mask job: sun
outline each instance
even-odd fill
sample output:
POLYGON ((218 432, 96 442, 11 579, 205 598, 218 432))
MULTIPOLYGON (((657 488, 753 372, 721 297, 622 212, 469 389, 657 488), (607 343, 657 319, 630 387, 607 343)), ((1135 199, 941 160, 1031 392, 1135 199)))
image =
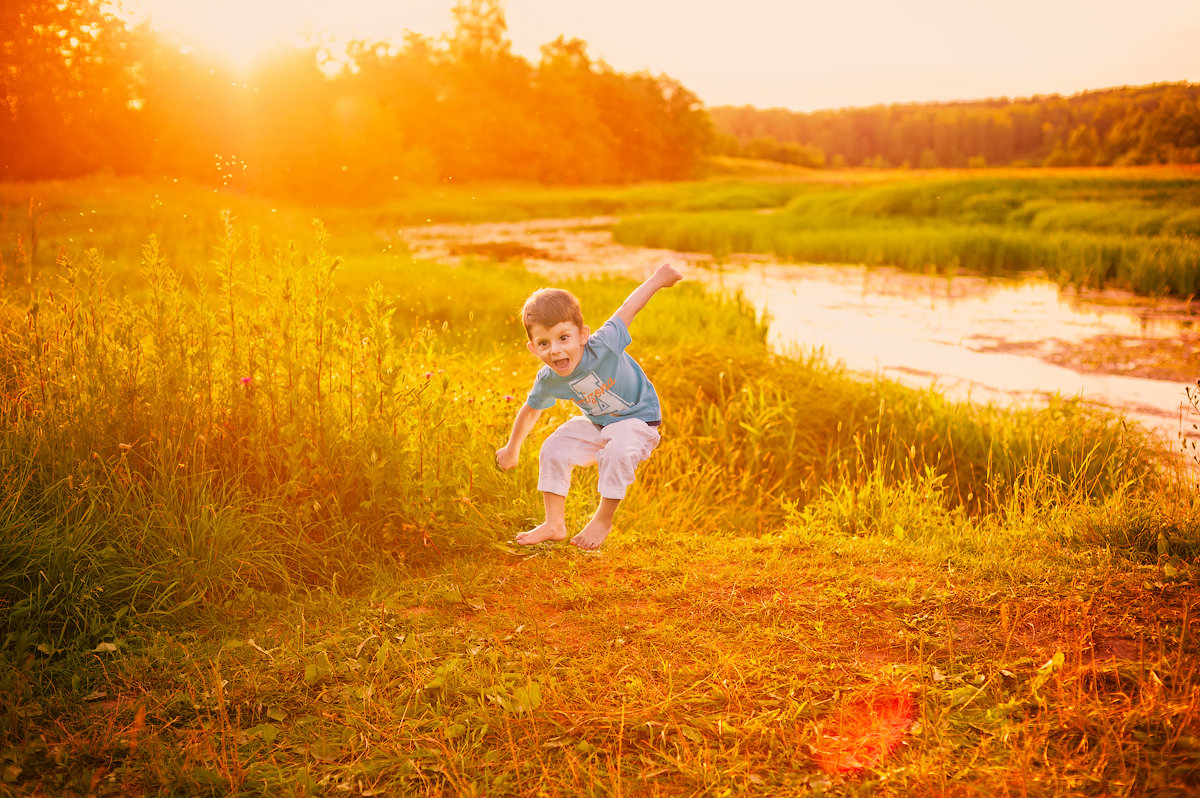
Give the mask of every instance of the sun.
POLYGON ((146 21, 153 30, 177 40, 182 48, 198 51, 219 58, 235 71, 245 72, 270 53, 284 47, 297 45, 323 32, 310 15, 293 3, 256 0, 128 0, 123 4, 126 18, 134 22, 146 21))
POLYGON ((390 3, 379 0, 167 0, 115 0, 116 12, 131 22, 147 21, 152 29, 178 40, 180 45, 218 57, 234 69, 244 73, 266 56, 280 49, 310 42, 336 43, 361 38, 400 40, 406 30, 431 35, 445 31, 451 19, 452 0, 422 0, 390 3))

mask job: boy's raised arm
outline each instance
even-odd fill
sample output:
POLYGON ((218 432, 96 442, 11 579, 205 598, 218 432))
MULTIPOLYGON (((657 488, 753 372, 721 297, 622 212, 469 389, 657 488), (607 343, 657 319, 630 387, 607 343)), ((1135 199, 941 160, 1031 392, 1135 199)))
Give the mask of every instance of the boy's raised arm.
POLYGON ((631 326, 633 320, 637 313, 645 307, 653 296, 659 289, 672 286, 682 279, 681 273, 669 264, 664 264, 657 269, 655 273, 631 293, 614 315, 622 319, 627 327, 631 326))

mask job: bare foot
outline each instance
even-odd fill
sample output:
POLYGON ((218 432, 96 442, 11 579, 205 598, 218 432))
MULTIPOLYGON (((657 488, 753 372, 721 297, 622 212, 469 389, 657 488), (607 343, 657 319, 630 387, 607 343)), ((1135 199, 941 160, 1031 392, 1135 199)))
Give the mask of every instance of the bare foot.
POLYGON ((578 548, 588 550, 594 550, 598 549, 612 530, 612 523, 594 518, 576 536, 571 539, 570 543, 578 548))
POLYGON ((560 524, 553 524, 547 521, 532 529, 518 535, 514 540, 520 545, 533 545, 547 541, 559 541, 567 539, 567 532, 565 526, 560 524))

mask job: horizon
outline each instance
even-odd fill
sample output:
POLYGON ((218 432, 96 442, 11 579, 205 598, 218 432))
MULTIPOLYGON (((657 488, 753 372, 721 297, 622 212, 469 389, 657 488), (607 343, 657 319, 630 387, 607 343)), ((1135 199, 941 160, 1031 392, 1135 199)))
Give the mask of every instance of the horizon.
POLYGON ((883 107, 969 105, 991 103, 1005 103, 1012 104, 1024 102, 1033 102, 1053 97, 1072 98, 1085 95, 1141 89, 1170 85, 1191 86, 1200 85, 1200 81, 1163 81, 1143 84, 1129 84, 1091 88, 1070 92, 1044 92, 1030 95, 981 97, 948 99, 881 102, 867 105, 858 105, 800 110, 777 106, 757 106, 746 103, 723 103, 715 105, 705 104, 705 108, 732 107, 750 107, 760 111, 780 110, 797 114, 833 113, 883 107))

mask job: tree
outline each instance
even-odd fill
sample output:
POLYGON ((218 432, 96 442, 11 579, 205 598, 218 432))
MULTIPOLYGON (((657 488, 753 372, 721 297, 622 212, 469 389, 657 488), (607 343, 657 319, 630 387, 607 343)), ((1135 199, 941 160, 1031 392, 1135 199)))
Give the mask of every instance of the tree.
POLYGON ((1073 129, 1067 141, 1067 159, 1073 165, 1093 165, 1096 161, 1099 150, 1099 140, 1094 129, 1090 125, 1082 124, 1073 129))
POLYGON ((4 98, 0 110, 0 179, 72 176, 103 168, 123 171, 136 168, 141 151, 131 136, 136 107, 129 34, 122 22, 104 11, 99 0, 60 2, 53 0, 6 0, 0 7, 0 87, 4 98))
POLYGON ((601 81, 596 66, 587 54, 586 43, 576 38, 569 39, 559 36, 556 40, 543 45, 535 77, 536 106, 547 130, 538 152, 538 179, 551 183, 581 183, 591 181, 610 182, 618 179, 617 157, 618 139, 601 114, 597 102, 601 81))
POLYGON ((1069 97, 1054 95, 1017 100, 891 105, 800 114, 776 108, 761 110, 750 107, 718 107, 709 110, 718 134, 733 136, 744 149, 756 139, 771 138, 780 142, 812 145, 842 157, 851 164, 910 163, 956 167, 969 163, 968 155, 982 157, 990 164, 1042 164, 1055 165, 1200 161, 1200 85, 1180 83, 1087 92, 1069 97))
POLYGON ((100 9, 107 0, 10 0, 0 5, 0 85, 5 93, 0 112, 0 179, 66 176, 104 170, 137 171, 276 192, 325 195, 342 199, 376 197, 399 181, 514 179, 571 182, 665 179, 690 175, 712 134, 708 114, 694 94, 671 77, 618 73, 588 57, 584 41, 560 39, 546 46, 537 68, 511 51, 502 0, 463 0, 455 8, 456 30, 435 40, 410 33, 401 44, 363 41, 350 45, 344 68, 328 75, 315 48, 281 49, 243 80, 212 59, 143 27, 132 31, 100 9))
POLYGON ((457 26, 448 41, 448 52, 441 71, 442 79, 439 112, 445 125, 439 159, 446 177, 455 179, 506 178, 521 176, 535 160, 542 131, 535 113, 532 89, 532 68, 528 62, 512 53, 502 3, 497 0, 466 0, 453 8, 457 26))
POLYGON ((190 51, 145 29, 140 29, 136 40, 138 125, 141 136, 146 139, 141 172, 189 178, 205 182, 224 182, 229 171, 223 168, 228 162, 241 163, 246 158, 243 109, 249 106, 246 96, 247 89, 235 84, 232 73, 200 52, 190 51))

